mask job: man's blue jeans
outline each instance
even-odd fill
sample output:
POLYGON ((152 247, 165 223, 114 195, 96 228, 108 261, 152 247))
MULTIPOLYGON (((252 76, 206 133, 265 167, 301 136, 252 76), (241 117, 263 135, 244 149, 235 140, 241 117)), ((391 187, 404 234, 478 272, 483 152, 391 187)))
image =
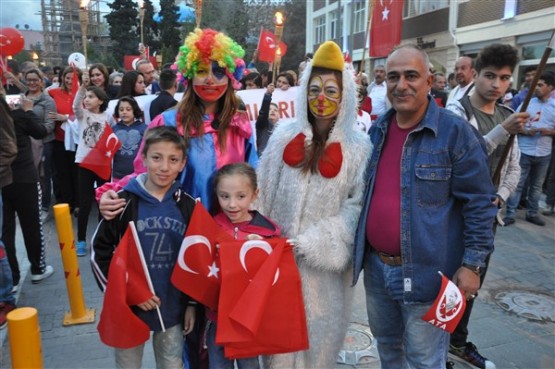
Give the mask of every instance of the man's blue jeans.
POLYGON ((449 334, 445 331, 435 327, 421 319, 433 303, 414 303, 408 304, 403 302, 403 285, 402 268, 398 266, 390 266, 383 263, 376 253, 368 250, 364 263, 364 282, 366 291, 367 309, 370 328, 378 343, 378 349, 382 369, 397 369, 402 368, 409 369, 432 369, 445 368, 447 357, 449 341, 449 334))
POLYGON ((540 157, 529 156, 523 153, 522 152, 520 160, 521 174, 517 189, 509 198, 507 202, 507 207, 506 216, 510 218, 514 218, 527 178, 530 178, 530 185, 528 193, 526 208, 527 208, 527 217, 533 217, 538 215, 539 207, 539 200, 541 195, 543 183, 550 164, 551 155, 540 157))
MULTIPOLYGON (((4 245, 1 239, 0 240, 0 302, 6 302, 11 304, 15 304, 15 299, 12 293, 13 283, 11 270, 8 261, 7 256, 4 245)), ((2 198, 1 188, 0 191, 0 238, 1 236, 1 231, 3 223, 2 198)))

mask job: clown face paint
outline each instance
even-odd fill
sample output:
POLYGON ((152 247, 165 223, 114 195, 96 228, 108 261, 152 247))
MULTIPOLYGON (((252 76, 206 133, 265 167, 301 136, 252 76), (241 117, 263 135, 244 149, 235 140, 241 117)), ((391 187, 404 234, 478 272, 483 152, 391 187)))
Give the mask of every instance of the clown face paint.
POLYGON ((204 101, 209 102, 216 102, 225 92, 227 88, 229 79, 224 68, 220 67, 215 61, 210 64, 199 64, 196 74, 193 79, 193 89, 198 96, 204 101))
POLYGON ((339 111, 339 105, 341 101, 342 95, 336 76, 332 73, 327 74, 316 75, 310 80, 308 88, 308 102, 309 108, 314 117, 328 119, 336 117, 339 111))

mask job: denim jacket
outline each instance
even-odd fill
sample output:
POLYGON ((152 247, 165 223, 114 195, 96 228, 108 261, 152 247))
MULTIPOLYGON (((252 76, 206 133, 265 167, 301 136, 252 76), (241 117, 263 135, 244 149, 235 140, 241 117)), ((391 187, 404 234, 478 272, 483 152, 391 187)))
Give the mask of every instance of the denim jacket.
MULTIPOLYGON (((400 221, 401 247, 405 302, 429 302, 435 299, 440 288, 441 280, 438 271, 451 278, 463 262, 483 266, 485 259, 493 250, 493 222, 497 209, 492 203, 495 198, 495 190, 490 178, 484 141, 477 131, 463 119, 442 108, 429 98, 428 108, 422 121, 408 136, 404 145, 401 162, 401 217, 400 221)), ((369 207, 375 182, 375 175, 389 125, 395 110, 391 109, 369 130, 374 150, 367 167, 368 179, 362 211, 356 232, 353 259, 354 266, 353 285, 357 282, 367 249, 366 228, 369 207)))

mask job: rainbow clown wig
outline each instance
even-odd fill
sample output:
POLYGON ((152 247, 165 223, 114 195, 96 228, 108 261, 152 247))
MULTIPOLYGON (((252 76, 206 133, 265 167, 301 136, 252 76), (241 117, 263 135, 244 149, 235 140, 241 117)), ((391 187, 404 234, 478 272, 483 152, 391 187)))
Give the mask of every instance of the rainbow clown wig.
POLYGON ((183 79, 192 79, 196 74, 200 63, 209 64, 213 61, 217 62, 220 67, 225 68, 227 76, 231 79, 234 88, 239 89, 241 85, 239 81, 242 77, 245 68, 245 64, 242 58, 246 53, 241 46, 223 33, 210 29, 202 29, 198 28, 189 34, 180 48, 176 60, 176 68, 181 74, 183 79))

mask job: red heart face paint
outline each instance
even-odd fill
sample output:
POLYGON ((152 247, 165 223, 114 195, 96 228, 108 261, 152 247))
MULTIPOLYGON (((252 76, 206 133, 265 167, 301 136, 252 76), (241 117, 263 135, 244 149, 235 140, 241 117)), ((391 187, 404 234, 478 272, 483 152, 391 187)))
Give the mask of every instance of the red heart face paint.
POLYGON ((224 94, 228 86, 229 78, 225 72, 225 68, 220 67, 215 61, 210 64, 199 64, 195 75, 192 82, 194 92, 203 100, 207 102, 215 102, 224 94))
POLYGON ((308 101, 309 109, 316 118, 333 118, 337 116, 339 111, 339 105, 341 101, 342 95, 336 76, 332 73, 327 74, 317 75, 310 80, 308 88, 308 101))

